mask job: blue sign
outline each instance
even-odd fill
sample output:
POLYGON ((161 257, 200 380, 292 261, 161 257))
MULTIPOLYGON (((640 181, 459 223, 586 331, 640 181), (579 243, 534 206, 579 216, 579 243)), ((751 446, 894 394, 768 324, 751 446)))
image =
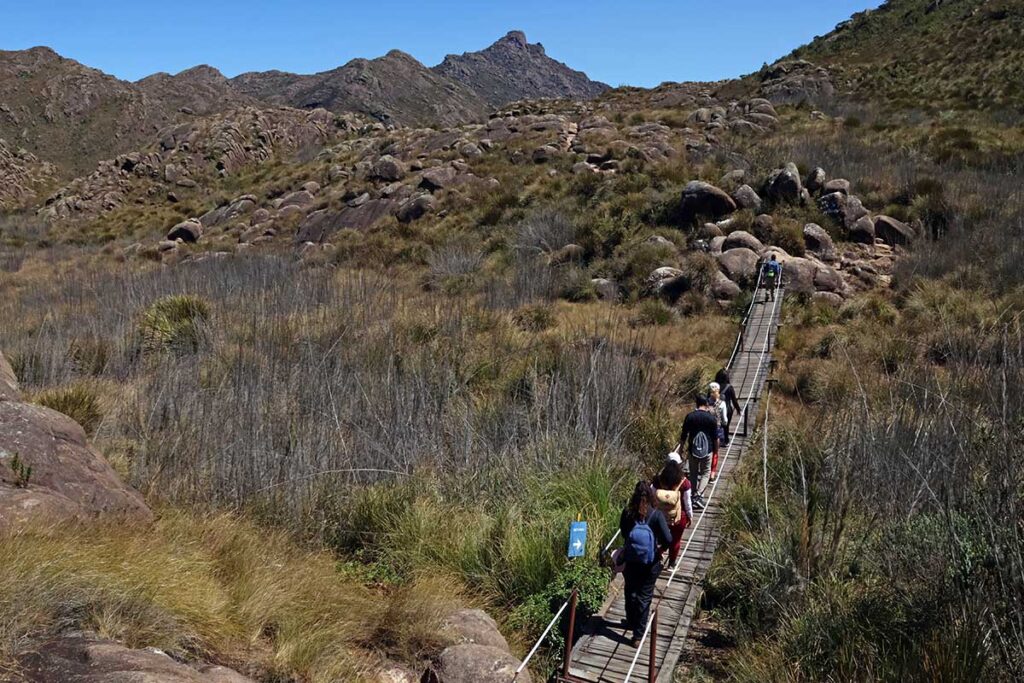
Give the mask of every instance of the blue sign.
POLYGON ((568 549, 567 554, 569 558, 582 557, 585 553, 587 534, 587 524, 584 520, 580 522, 571 522, 570 529, 568 549))

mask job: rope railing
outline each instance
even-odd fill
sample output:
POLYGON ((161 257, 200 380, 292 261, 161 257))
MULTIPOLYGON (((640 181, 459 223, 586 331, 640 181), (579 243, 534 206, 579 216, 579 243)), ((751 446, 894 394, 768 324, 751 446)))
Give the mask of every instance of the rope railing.
MULTIPOLYGON (((628 683, 634 671, 647 638, 650 633, 655 616, 666 591, 672 583, 693 540, 697 531, 704 519, 721 478, 717 478, 713 483, 706 499, 706 503, 691 531, 686 544, 679 554, 676 562, 665 585, 661 590, 656 605, 652 606, 645 630, 625 677, 623 683, 628 683)), ((769 325, 765 335, 765 340, 760 353, 752 387, 757 387, 759 378, 764 367, 764 359, 769 349, 771 334, 771 326, 774 322, 778 304, 782 299, 777 292, 773 302, 769 325)), ((739 430, 738 423, 720 465, 723 470, 735 443, 735 438, 739 430)), ((749 392, 740 414, 745 415, 754 396, 755 392, 749 392)), ((653 657, 650 666, 654 666, 653 657)), ((754 298, 756 302, 756 289, 754 298)), ((762 281, 759 277, 758 284, 762 281)))
MULTIPOLYGON (((516 669, 511 680, 514 683, 526 668, 569 605, 572 599, 570 594, 559 608, 531 649, 516 669)), ((751 301, 741 322, 734 347, 726 366, 730 371, 743 341, 745 331, 757 300, 757 293, 761 287, 763 279, 763 268, 760 268, 751 301)), ((688 541, 680 553, 666 585, 662 592, 662 597, 674 578, 693 539, 694 534, 702 521, 719 482, 716 478, 707 498, 707 502, 691 532, 688 541)), ((645 641, 650 631, 656 609, 655 607, 648 621, 642 638, 625 679, 627 683, 634 669, 645 641)), ((740 427, 738 421, 722 461, 722 470, 730 454, 740 427)), ((753 387, 757 384, 763 362, 764 353, 767 349, 770 336, 770 327, 754 378, 753 387)), ((605 555, 621 534, 621 529, 617 529, 611 538, 602 549, 601 554, 605 555)), ((753 394, 748 395, 740 414, 745 415, 753 394)), ((770 320, 774 320, 778 297, 776 297, 770 320)), ((566 643, 566 648, 572 648, 572 643, 566 643)), ((662 599, 660 595, 658 599, 659 604, 662 599)))

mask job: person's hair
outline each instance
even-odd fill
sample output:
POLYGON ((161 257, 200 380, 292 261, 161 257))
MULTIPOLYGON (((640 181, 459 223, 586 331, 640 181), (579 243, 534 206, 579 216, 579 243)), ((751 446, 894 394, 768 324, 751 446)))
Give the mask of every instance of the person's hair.
POLYGON ((769 257, 771 261, 772 260, 775 260, 776 256, 774 253, 771 253, 769 257))
POLYGON ((707 397, 703 395, 697 395, 695 403, 698 408, 705 407, 709 405, 707 397))
POLYGON ((728 371, 724 367, 716 373, 715 380, 721 387, 725 387, 727 385, 731 383, 728 371))
POLYGON ((665 490, 671 490, 675 489, 682 483, 684 476, 680 464, 669 461, 663 468, 656 478, 656 484, 658 488, 665 490))
POLYGON ((715 396, 721 397, 721 390, 717 387, 712 387, 709 391, 708 397, 709 401, 709 405, 712 401, 712 397, 715 396))
POLYGON ((643 481, 639 481, 636 485, 628 506, 630 517, 636 522, 642 522, 646 520, 650 510, 650 489, 648 484, 643 481))

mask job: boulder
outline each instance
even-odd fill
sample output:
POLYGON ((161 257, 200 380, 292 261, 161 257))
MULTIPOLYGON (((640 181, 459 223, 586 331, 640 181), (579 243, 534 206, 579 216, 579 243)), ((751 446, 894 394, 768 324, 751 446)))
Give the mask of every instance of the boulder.
POLYGON ((737 297, 741 292, 740 286, 720 272, 716 274, 716 280, 711 284, 710 292, 713 298, 719 301, 730 301, 737 297))
POLYGON ((732 196, 737 206, 743 209, 748 209, 756 213, 760 211, 762 206, 762 200, 755 190, 745 183, 735 190, 732 196))
POLYGON ((535 149, 532 154, 532 159, 534 163, 545 163, 552 160, 559 155, 560 151, 558 148, 552 145, 545 145, 535 149))
POLYGON ((870 217, 865 215, 860 218, 849 227, 849 239, 854 242, 865 244, 873 244, 875 237, 875 223, 870 217))
POLYGON ((830 235, 820 226, 814 223, 810 223, 804 226, 803 235, 807 250, 819 257, 822 261, 829 262, 833 262, 838 259, 833 240, 830 235))
MULTIPOLYGON (((446 648, 424 674, 421 680, 424 683, 482 683, 511 681, 520 662, 506 650, 498 647, 467 643, 446 648)), ((528 671, 524 670, 516 679, 516 683, 531 683, 531 678, 528 671)))
POLYGON ((253 683, 253 680, 225 667, 208 665, 190 666, 175 660, 156 648, 130 649, 116 642, 89 633, 71 633, 35 645, 18 658, 18 667, 27 682, 43 683, 253 683))
POLYGON ((458 147, 458 151, 460 155, 466 158, 476 158, 482 156, 483 152, 479 146, 470 142, 468 142, 458 147))
POLYGON ((688 221, 699 215, 704 215, 718 218, 730 214, 736 210, 736 203, 726 192, 708 183, 700 181, 691 181, 685 187, 682 193, 681 203, 680 207, 684 220, 688 221))
POLYGON ((816 264, 806 258, 798 257, 784 257, 780 255, 780 250, 773 250, 776 254, 778 260, 783 264, 784 284, 788 292, 810 294, 815 291, 814 279, 818 268, 816 264))
POLYGON ((393 182, 401 180, 406 174, 406 167, 402 162, 391 155, 384 155, 377 160, 371 167, 369 175, 373 178, 389 182, 393 182))
POLYGON ((755 217, 752 226, 753 233, 759 240, 766 241, 770 241, 774 234, 775 230, 773 217, 768 214, 762 214, 755 217))
POLYGON ((308 181, 301 186, 302 190, 307 192, 312 195, 318 194, 321 188, 320 182, 312 181, 308 181))
POLYGON ((826 172, 820 167, 816 167, 809 172, 804 184, 806 189, 812 193, 818 193, 824 186, 827 180, 826 172))
POLYGON ((646 281, 649 288, 654 290, 658 290, 658 285, 663 281, 683 276, 683 272, 674 267, 664 266, 656 269, 650 273, 646 281))
POLYGON ((851 183, 847 179, 837 178, 825 182, 822 187, 822 194, 828 194, 836 192, 839 192, 845 195, 849 195, 851 191, 851 183))
POLYGON ((456 179, 457 171, 450 166, 444 166, 429 169, 423 172, 419 185, 420 188, 430 192, 434 192, 451 186, 456 179))
POLYGON ((302 207, 310 207, 315 201, 314 195, 305 190, 299 190, 290 193, 275 201, 274 206, 279 209, 291 206, 302 207))
POLYGON ((915 235, 913 230, 909 225, 889 216, 880 215, 875 217, 874 222, 874 235, 882 239, 887 244, 891 246, 904 245, 909 243, 914 240, 915 235))
POLYGON ((203 234, 203 224, 197 219, 189 219, 174 225, 167 234, 166 239, 172 242, 179 239, 185 242, 195 243, 199 241, 203 234))
POLYGON ((797 166, 791 162, 776 170, 770 174, 765 186, 765 190, 768 197, 776 202, 796 203, 800 201, 803 188, 797 166))
POLYGON ((816 291, 825 291, 840 294, 844 294, 846 290, 846 285, 839 271, 829 266, 818 266, 813 278, 813 284, 816 291))
POLYGON ((571 168, 571 172, 576 175, 592 175, 598 173, 598 168, 595 166, 585 161, 578 161, 571 168))
POLYGON ((746 248, 758 254, 764 247, 761 241, 757 239, 754 235, 742 230, 736 230, 725 237, 722 247, 723 252, 739 248, 746 248))
POLYGON ((832 192, 821 196, 818 201, 819 209, 827 216, 831 218, 844 228, 849 229, 861 218, 867 216, 868 212, 857 197, 839 192, 832 192))
POLYGON ((585 255, 584 248, 576 244, 568 244, 551 253, 549 257, 549 265, 553 266, 568 263, 582 261, 585 255))
POLYGON ((604 278, 593 278, 591 282, 599 299, 607 301, 618 301, 621 297, 621 289, 614 281, 604 278))
POLYGON ((214 209, 202 215, 199 219, 205 229, 226 223, 239 217, 255 210, 256 206, 256 197, 253 195, 244 195, 225 205, 214 209))
POLYGON ((398 220, 405 223, 417 220, 435 208, 435 199, 429 194, 424 194, 409 199, 400 205, 396 214, 398 220))
POLYGON ((834 308, 839 308, 843 303, 843 298, 839 295, 832 292, 819 291, 812 295, 812 301, 824 304, 834 308))
POLYGON ((722 187, 727 188, 736 188, 744 183, 746 172, 742 169, 737 169, 724 174, 719 182, 722 187))
POLYGON ((460 609, 448 616, 441 628, 441 632, 455 644, 475 644, 498 648, 510 653, 509 644, 498 629, 496 622, 484 611, 479 609, 460 609))
POLYGON ((755 252, 747 248, 734 248, 715 256, 722 271, 730 280, 739 284, 743 284, 755 277, 759 259, 755 252))
POLYGON ((723 232, 721 227, 714 223, 704 223, 700 230, 698 232, 698 237, 705 239, 711 239, 715 237, 723 236, 723 232))
POLYGON ((720 235, 711 238, 709 242, 710 253, 717 256, 717 255, 722 253, 725 239, 725 237, 720 235))
POLYGON ((0 532, 10 531, 32 521, 58 522, 68 520, 87 520, 102 515, 120 516, 128 520, 148 522, 153 516, 139 494, 124 484, 106 461, 88 445, 84 429, 69 417, 50 409, 20 401, 17 383, 9 365, 0 357, 0 532), (14 457, 31 470, 27 478, 14 467, 14 457))

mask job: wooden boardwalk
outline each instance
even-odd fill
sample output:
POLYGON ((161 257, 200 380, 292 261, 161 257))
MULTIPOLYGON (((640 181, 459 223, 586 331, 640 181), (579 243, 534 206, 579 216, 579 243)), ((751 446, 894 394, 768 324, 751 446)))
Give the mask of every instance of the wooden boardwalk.
MULTIPOLYGON (((735 417, 731 426, 735 435, 727 458, 725 448, 720 452, 719 479, 702 520, 697 510, 692 524, 682 537, 685 550, 674 580, 667 586, 672 567, 664 569, 658 581, 654 604, 659 604, 656 634, 655 673, 649 680, 650 644, 655 632, 648 635, 629 680, 638 682, 654 680, 660 683, 670 683, 684 645, 700 592, 700 585, 709 566, 719 539, 724 504, 732 484, 732 474, 747 447, 759 407, 759 401, 768 373, 783 294, 780 289, 777 296, 779 303, 774 308, 771 301, 764 301, 765 292, 759 291, 748 318, 746 329, 729 372, 741 406, 747 405, 750 432, 744 435, 742 415, 735 417)), ((599 614, 586 625, 584 634, 573 647, 569 673, 575 680, 597 683, 623 683, 637 653, 630 643, 631 633, 622 625, 625 617, 621 575, 612 583, 608 599, 599 614)))

